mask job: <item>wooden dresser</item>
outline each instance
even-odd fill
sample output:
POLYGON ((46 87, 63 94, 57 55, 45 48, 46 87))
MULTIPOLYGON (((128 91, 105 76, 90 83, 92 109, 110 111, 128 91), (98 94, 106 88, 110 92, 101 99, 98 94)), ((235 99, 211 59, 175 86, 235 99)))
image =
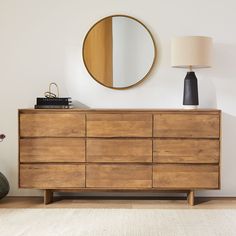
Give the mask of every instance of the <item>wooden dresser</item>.
POLYGON ((61 110, 48 110, 20 109, 19 114, 19 188, 43 189, 45 193, 44 197, 45 205, 53 200, 53 192, 62 191, 166 191, 183 191, 187 193, 188 201, 192 206, 194 203, 194 190, 201 189, 220 189, 220 110, 134 110, 126 109, 114 110, 110 109, 84 110, 79 109, 61 110))

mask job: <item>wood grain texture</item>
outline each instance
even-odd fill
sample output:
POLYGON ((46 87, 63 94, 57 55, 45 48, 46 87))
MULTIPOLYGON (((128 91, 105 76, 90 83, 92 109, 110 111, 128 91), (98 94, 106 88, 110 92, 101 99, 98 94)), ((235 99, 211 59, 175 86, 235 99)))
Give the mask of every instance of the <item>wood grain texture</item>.
POLYGON ((20 164, 20 187, 25 188, 49 189, 60 188, 74 188, 85 187, 85 165, 75 164, 77 165, 67 164, 20 164))
POLYGON ((119 164, 88 164, 86 171, 86 187, 91 188, 95 187, 98 188, 152 188, 152 165, 123 164, 125 165, 119 164))
POLYGON ((219 165, 200 165, 194 164, 196 165, 185 164, 187 165, 181 164, 159 164, 153 166, 153 187, 162 188, 169 188, 176 189, 174 188, 185 189, 209 188, 217 189, 219 186, 218 176, 219 176, 219 165))
POLYGON ((180 113, 166 114, 154 114, 154 137, 176 137, 180 138, 184 137, 188 138, 192 137, 197 138, 219 138, 220 131, 219 126, 220 121, 219 120, 219 115, 207 114, 194 114, 180 113))
POLYGON ((81 138, 29 138, 25 139, 20 139, 20 162, 26 162, 30 163, 39 162, 85 162, 85 139, 81 138))
POLYGON ((219 148, 220 145, 219 140, 209 139, 155 139, 153 142, 153 161, 157 163, 219 163, 219 155, 220 157, 219 148))
POLYGON ((53 112, 47 113, 41 113, 40 111, 37 113, 30 114, 24 113, 20 114, 20 137, 85 137, 85 115, 80 113, 72 113, 68 112, 54 113, 53 112))
POLYGON ((119 162, 152 162, 152 139, 99 139, 87 139, 87 161, 90 162, 114 162, 112 163, 119 162))
POLYGON ((152 137, 152 114, 87 114, 87 136, 90 137, 152 137))
POLYGON ((86 66, 89 72, 96 80, 105 85, 111 87, 113 86, 113 51, 112 28, 112 17, 103 19, 103 20, 99 22, 90 30, 85 39, 83 47, 83 58, 86 66))

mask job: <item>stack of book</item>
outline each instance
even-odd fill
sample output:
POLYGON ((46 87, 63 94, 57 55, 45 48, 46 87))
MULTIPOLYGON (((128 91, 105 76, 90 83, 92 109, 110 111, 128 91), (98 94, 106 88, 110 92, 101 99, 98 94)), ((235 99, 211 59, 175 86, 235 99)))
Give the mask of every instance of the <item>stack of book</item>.
POLYGON ((35 109, 67 109, 72 108, 72 102, 70 97, 58 97, 52 98, 42 97, 38 97, 36 101, 35 109))

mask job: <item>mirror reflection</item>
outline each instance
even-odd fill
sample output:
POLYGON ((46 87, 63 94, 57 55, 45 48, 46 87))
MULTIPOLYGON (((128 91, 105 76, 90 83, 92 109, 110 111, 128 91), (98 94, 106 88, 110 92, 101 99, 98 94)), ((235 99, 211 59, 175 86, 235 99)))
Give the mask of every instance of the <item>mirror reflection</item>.
POLYGON ((145 78, 153 66, 155 58, 155 46, 153 38, 150 32, 142 23, 135 19, 127 16, 110 16, 101 20, 90 29, 85 38, 83 48, 83 59, 86 67, 91 76, 98 82, 106 87, 118 89, 127 88, 137 84, 145 78))

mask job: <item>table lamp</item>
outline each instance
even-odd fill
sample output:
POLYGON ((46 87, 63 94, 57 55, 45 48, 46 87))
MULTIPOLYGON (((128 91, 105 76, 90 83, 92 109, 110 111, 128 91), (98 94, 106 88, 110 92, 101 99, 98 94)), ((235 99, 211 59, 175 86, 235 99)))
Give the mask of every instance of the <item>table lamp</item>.
POLYGON ((183 37, 177 37, 172 39, 171 46, 171 66, 178 68, 187 68, 190 70, 188 71, 184 81, 184 85, 183 104, 185 108, 195 108, 199 105, 198 94, 198 85, 197 78, 195 74, 191 69, 198 68, 207 68, 211 67, 212 61, 212 38, 208 37, 200 36, 185 36, 183 37))

